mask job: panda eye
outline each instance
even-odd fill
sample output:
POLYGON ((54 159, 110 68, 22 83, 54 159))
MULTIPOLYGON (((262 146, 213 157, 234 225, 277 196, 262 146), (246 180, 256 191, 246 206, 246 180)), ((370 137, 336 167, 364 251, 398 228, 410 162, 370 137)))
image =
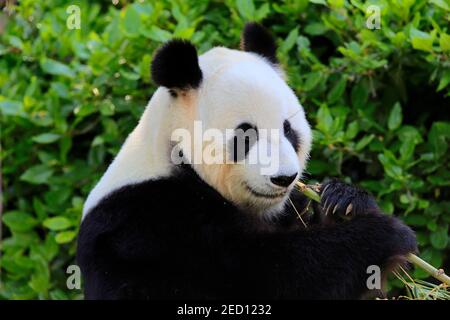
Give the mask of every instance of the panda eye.
POLYGON ((292 129, 290 122, 287 120, 285 120, 283 124, 284 135, 292 145, 293 146, 295 151, 298 152, 300 141, 300 139, 297 132, 296 131, 292 129))
POLYGON ((284 134, 285 136, 289 136, 291 133, 291 125, 289 121, 287 120, 285 120, 283 124, 284 134))
POLYGON ((251 129, 257 130, 256 126, 250 125, 252 124, 245 122, 247 123, 243 123, 238 126, 237 126, 235 130, 241 130, 245 133, 247 131, 251 129))
POLYGON ((231 142, 232 158, 234 162, 238 161, 243 160, 248 153, 250 149, 257 140, 258 138, 258 132, 257 127, 248 123, 243 123, 236 127, 235 131, 235 135, 231 142))

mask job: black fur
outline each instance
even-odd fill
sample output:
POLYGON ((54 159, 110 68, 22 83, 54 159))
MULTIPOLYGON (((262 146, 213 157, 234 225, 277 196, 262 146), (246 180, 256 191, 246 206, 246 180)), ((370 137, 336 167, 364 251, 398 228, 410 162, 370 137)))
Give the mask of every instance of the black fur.
POLYGON ((283 124, 284 134, 285 136, 292 145, 293 146, 295 151, 298 152, 300 144, 300 139, 298 134, 295 130, 291 128, 290 122, 287 120, 285 120, 283 124))
POLYGON ((153 59, 151 67, 151 73, 153 80, 157 85, 172 89, 181 89, 198 88, 202 80, 202 73, 199 65, 197 52, 193 44, 186 40, 174 39, 163 45, 156 53, 153 59))
MULTIPOLYGON (((366 292, 367 266, 375 264, 385 269, 393 257, 416 251, 416 242, 413 232, 398 220, 380 213, 376 207, 367 207, 365 214, 356 215, 349 221, 326 225, 322 224, 310 225, 307 229, 297 228, 296 216, 290 205, 280 220, 273 222, 273 231, 258 231, 251 216, 239 210, 199 178, 188 165, 179 167, 172 177, 123 187, 110 195, 93 208, 82 223, 79 234, 77 258, 85 280, 85 298, 92 299, 242 298, 351 299, 360 297, 366 292)), ((292 198, 299 212, 309 202, 297 192, 292 198)), ((353 192, 351 188, 344 187, 346 193, 353 192)))
POLYGON ((236 127, 235 131, 235 135, 231 141, 230 139, 230 145, 231 143, 230 149, 232 152, 231 159, 235 162, 241 161, 245 159, 249 151, 253 145, 257 142, 258 138, 258 131, 257 127, 248 123, 243 123, 236 127))
POLYGON ((333 179, 322 185, 321 203, 322 207, 326 214, 341 216, 352 216, 366 214, 372 210, 379 210, 375 201, 366 191, 335 179, 333 179), (350 204, 352 208, 348 208, 350 204), (349 210, 347 213, 347 207, 349 210))
POLYGON ((278 64, 278 60, 276 56, 276 52, 277 48, 275 40, 273 37, 264 27, 257 23, 247 23, 244 28, 241 41, 241 45, 242 49, 248 52, 253 52, 258 54, 264 57, 274 64, 278 64))

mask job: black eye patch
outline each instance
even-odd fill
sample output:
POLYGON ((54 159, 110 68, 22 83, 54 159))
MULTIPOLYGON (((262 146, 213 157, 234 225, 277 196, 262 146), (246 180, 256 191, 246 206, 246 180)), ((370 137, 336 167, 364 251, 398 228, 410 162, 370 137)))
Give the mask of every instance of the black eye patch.
POLYGON ((231 156, 234 162, 238 162, 239 161, 244 160, 250 149, 257 141, 258 137, 258 132, 257 127, 248 123, 243 123, 235 128, 235 134, 233 138, 230 142, 231 142, 231 146, 230 150, 232 150, 232 154, 231 156))
POLYGON ((300 141, 298 133, 293 129, 292 128, 290 122, 287 120, 285 120, 283 124, 284 135, 293 146, 295 151, 298 152, 299 146, 300 141))

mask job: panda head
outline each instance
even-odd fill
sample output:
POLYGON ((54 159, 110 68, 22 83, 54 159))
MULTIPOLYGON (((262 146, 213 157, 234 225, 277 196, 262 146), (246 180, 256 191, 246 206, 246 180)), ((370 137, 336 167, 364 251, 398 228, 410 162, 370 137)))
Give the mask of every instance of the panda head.
POLYGON ((241 50, 234 50, 216 46, 199 57, 195 48, 189 41, 173 40, 167 43, 156 52, 151 67, 152 78, 160 87, 155 95, 166 95, 166 99, 170 99, 168 127, 172 130, 170 140, 172 145, 171 160, 176 162, 176 155, 182 155, 184 161, 189 163, 202 179, 239 207, 261 214, 276 213, 284 206, 295 183, 304 170, 311 145, 311 131, 303 109, 293 91, 287 84, 276 57, 276 45, 271 35, 260 25, 253 23, 246 25, 241 39, 241 50))

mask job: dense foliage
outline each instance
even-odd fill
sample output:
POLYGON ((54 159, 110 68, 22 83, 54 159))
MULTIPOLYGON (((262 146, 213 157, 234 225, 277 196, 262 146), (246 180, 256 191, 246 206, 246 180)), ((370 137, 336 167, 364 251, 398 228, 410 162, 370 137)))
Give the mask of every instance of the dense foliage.
MULTIPOLYGON (((80 291, 66 289, 66 267, 74 263, 77 230, 84 200, 136 123, 155 87, 150 80, 149 65, 155 48, 172 37, 189 38, 203 52, 216 45, 238 48, 240 32, 246 21, 260 21, 275 34, 280 47, 279 57, 290 78, 289 82, 307 111, 309 120, 314 128, 315 140, 307 178, 312 181, 336 176, 363 186, 373 193, 387 214, 396 214, 417 231, 422 257, 438 267, 445 265, 449 269, 450 178, 448 145, 450 137, 450 2, 446 0, 388 0, 363 3, 358 0, 297 0, 275 1, 240 0, 109 1, 49 1, 23 0, 11 6, 0 16, 0 78, 1 166, 3 197, 0 298, 64 299, 81 297, 80 291), (75 3, 81 10, 81 29, 69 29, 66 23, 72 11, 65 11, 75 3), (365 12, 370 3, 381 9, 380 29, 367 29, 366 22, 372 18, 373 11, 365 12)), ((412 273, 417 278, 426 277, 421 270, 412 273)))

